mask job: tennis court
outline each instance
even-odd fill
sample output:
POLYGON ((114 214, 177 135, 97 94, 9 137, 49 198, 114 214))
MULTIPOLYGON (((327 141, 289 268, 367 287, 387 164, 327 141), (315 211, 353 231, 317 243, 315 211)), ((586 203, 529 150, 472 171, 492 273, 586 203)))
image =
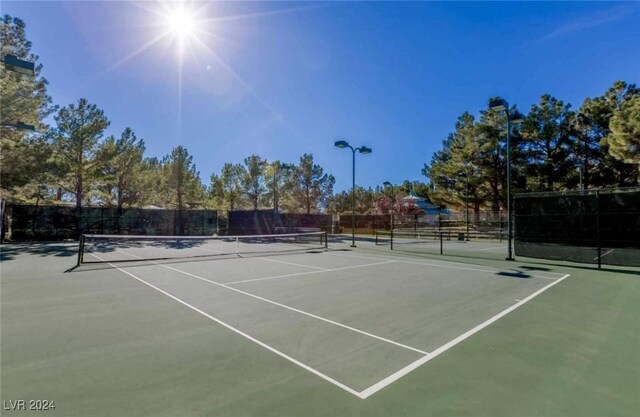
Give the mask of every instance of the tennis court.
MULTIPOLYGON (((507 350, 505 366, 516 373, 532 365, 517 359, 532 352, 526 341, 531 331, 554 332, 552 323, 544 330, 545 318, 526 310, 540 298, 554 303, 553 294, 573 281, 571 267, 552 268, 522 263, 476 263, 404 256, 368 245, 353 250, 345 244, 304 239, 302 247, 292 251, 255 237, 248 245, 269 250, 247 250, 248 255, 229 254, 243 245, 236 238, 205 246, 203 241, 129 242, 116 246, 104 241, 84 251, 85 264, 74 268, 77 252, 76 245, 10 245, 3 252, 2 276, 3 398, 55 399, 60 415, 332 415, 357 415, 382 400, 386 410, 405 410, 397 415, 420 415, 423 397, 436 399, 453 377, 465 380, 465 372, 481 386, 477 373, 485 360, 496 361, 494 349, 507 350), (199 257, 187 258, 174 252, 196 248, 199 257), (509 329, 525 326, 525 334, 504 332, 503 321, 509 329)), ((485 375, 487 381, 496 386, 495 376, 485 375)))

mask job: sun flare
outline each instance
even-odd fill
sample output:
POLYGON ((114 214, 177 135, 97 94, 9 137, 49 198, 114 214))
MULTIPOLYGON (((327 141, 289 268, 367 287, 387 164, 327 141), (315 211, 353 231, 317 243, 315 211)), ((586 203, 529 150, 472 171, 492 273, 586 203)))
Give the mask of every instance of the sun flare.
POLYGON ((185 9, 175 9, 166 14, 166 22, 168 30, 170 33, 181 38, 192 36, 196 30, 197 22, 192 13, 185 9))

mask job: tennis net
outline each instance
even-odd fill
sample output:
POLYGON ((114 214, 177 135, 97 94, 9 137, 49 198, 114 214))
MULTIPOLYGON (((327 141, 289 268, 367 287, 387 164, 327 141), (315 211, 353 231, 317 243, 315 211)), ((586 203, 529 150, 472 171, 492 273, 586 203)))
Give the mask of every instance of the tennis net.
POLYGON ((227 236, 156 236, 134 235, 82 235, 80 240, 77 264, 113 262, 127 262, 145 260, 156 260, 216 257, 227 255, 261 255, 302 251, 327 248, 327 233, 323 231, 300 233, 265 235, 227 236))

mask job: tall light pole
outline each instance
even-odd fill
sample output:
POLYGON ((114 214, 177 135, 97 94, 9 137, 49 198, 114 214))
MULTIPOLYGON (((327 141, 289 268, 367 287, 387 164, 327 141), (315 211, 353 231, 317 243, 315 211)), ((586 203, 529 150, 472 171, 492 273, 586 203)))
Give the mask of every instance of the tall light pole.
POLYGON ((342 149, 344 148, 348 148, 352 150, 353 157, 352 160, 352 242, 351 247, 356 247, 355 242, 355 157, 356 151, 362 154, 368 154, 372 152, 371 148, 364 146, 354 148, 347 142, 343 140, 334 142, 334 146, 342 149))
MULTIPOLYGON (((1 60, 6 70, 31 77, 35 77, 35 63, 17 58, 17 56, 10 54, 5 54, 1 56, 1 60)), ((19 130, 24 130, 35 131, 35 126, 27 124, 21 121, 17 121, 15 122, 0 122, 1 127, 10 127, 19 130)), ((5 207, 5 199, 0 198, 0 243, 4 242, 4 235, 5 231, 3 227, 3 223, 5 207)))
POLYGON ((466 227, 466 241, 469 241, 469 208, 468 204, 469 188, 469 179, 468 172, 469 171, 465 170, 465 205, 466 227))
POLYGON ((507 204, 508 226, 508 255, 506 259, 511 261, 516 260, 513 258, 512 245, 512 238, 513 227, 512 223, 511 196, 511 123, 521 123, 522 119, 520 114, 516 111, 512 116, 509 111, 509 105, 507 101, 503 99, 496 99, 494 100, 490 100, 489 106, 491 110, 498 111, 504 111, 507 118, 507 204))
POLYGON ((579 190, 582 192, 584 190, 583 185, 583 177, 584 163, 582 160, 578 160, 575 164, 578 169, 579 173, 579 190))
POLYGON ((390 220, 391 220, 390 227, 392 231, 394 227, 394 209, 395 199, 394 188, 393 186, 390 182, 386 181, 382 183, 385 187, 389 187, 391 190, 391 201, 390 220))

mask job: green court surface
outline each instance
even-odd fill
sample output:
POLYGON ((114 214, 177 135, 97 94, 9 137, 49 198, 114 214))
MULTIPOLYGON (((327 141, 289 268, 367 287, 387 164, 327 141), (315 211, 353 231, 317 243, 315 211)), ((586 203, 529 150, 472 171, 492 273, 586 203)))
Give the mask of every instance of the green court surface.
POLYGON ((77 244, 2 245, 1 274, 1 371, 2 415, 121 416, 637 416, 640 409, 640 269, 595 269, 591 266, 520 258, 513 262, 504 261, 504 244, 452 242, 448 253, 409 253, 362 239, 355 248, 334 239, 328 249, 246 257, 233 255, 210 259, 141 260, 76 266, 77 244), (55 411, 11 410, 16 400, 54 400, 55 411))

